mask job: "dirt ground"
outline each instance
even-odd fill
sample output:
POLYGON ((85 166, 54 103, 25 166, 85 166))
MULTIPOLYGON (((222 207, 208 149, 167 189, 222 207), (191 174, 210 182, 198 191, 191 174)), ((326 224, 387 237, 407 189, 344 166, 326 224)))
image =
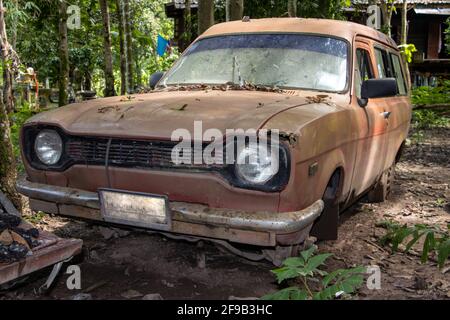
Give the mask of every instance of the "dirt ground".
MULTIPOLYGON (((46 295, 37 295, 36 290, 45 280, 51 270, 45 270, 34 275, 23 284, 12 290, 0 292, 0 299, 73 299, 77 294, 88 293, 92 299, 141 299, 144 295, 157 293, 164 299, 229 299, 235 297, 258 297, 278 289, 270 270, 273 266, 267 262, 252 262, 238 257, 210 243, 192 243, 185 241, 168 239, 160 235, 128 230, 103 228, 93 224, 57 217, 34 215, 29 217, 38 227, 65 237, 77 237, 84 240, 85 247, 83 255, 66 264, 51 291, 46 295), (69 264, 78 264, 81 269, 82 290, 70 290, 65 286, 68 275, 64 272, 69 264)), ((390 200, 381 204, 369 204, 362 200, 342 214, 338 240, 318 242, 319 251, 333 253, 326 266, 330 269, 360 265, 378 265, 381 270, 381 290, 370 290, 363 286, 353 298, 358 299, 450 299, 450 273, 448 265, 440 272, 433 260, 421 265, 417 252, 391 255, 389 249, 381 247, 378 242, 385 230, 375 226, 381 220, 390 219, 410 224, 415 223, 435 224, 443 228, 450 222, 450 129, 436 129, 424 132, 423 140, 417 141, 413 137, 396 169, 396 181, 390 200)))

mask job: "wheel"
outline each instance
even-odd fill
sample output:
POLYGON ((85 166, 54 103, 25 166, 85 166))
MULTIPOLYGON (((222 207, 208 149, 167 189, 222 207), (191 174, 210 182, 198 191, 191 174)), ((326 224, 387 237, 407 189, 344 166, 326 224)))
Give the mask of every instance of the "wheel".
POLYGON ((368 198, 369 202, 376 203, 384 202, 387 198, 389 196, 394 179, 395 168, 395 164, 394 164, 383 172, 379 180, 375 186, 368 194, 368 198))

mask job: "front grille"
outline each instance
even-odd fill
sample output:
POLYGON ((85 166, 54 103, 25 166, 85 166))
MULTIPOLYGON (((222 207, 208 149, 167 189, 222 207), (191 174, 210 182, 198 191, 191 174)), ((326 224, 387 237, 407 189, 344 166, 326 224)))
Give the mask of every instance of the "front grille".
MULTIPOLYGON (((165 141, 146 141, 126 140, 112 139, 110 144, 108 156, 108 164, 112 166, 139 167, 205 167, 205 164, 194 164, 193 160, 188 164, 177 164, 172 161, 172 149, 179 142, 165 141)), ((70 137, 66 143, 66 154, 74 163, 97 164, 105 164, 108 144, 108 139, 76 137, 70 137)), ((223 167, 216 164, 215 167, 223 167)), ((194 155, 192 151, 192 160, 194 155)))

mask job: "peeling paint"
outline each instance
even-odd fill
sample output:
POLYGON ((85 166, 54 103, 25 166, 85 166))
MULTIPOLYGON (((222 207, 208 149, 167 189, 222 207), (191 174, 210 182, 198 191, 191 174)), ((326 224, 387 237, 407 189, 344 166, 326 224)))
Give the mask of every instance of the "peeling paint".
POLYGON ((291 132, 280 131, 279 134, 280 138, 283 139, 287 140, 292 147, 294 147, 297 145, 299 136, 298 134, 291 132))

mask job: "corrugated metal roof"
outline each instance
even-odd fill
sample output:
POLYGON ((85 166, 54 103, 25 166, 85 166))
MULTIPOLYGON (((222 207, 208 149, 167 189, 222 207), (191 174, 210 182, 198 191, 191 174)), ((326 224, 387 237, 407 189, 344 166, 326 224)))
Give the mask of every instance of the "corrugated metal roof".
POLYGON ((415 8, 414 11, 417 14, 422 14, 439 15, 450 15, 450 8, 415 8))
MULTIPOLYGON (((427 5, 446 4, 450 4, 450 0, 407 0, 408 4, 416 4, 427 5)), ((366 5, 370 2, 367 0, 352 0, 351 2, 354 4, 362 4, 366 5)), ((402 4, 403 2, 403 0, 395 0, 394 3, 397 4, 402 4)), ((377 3, 380 3, 380 1, 377 1, 377 3)))
MULTIPOLYGON (((169 2, 170 5, 170 3, 174 4, 175 8, 180 9, 184 9, 185 7, 185 0, 176 0, 169 2)), ((198 1, 196 0, 191 0, 191 8, 195 8, 198 7, 198 1)))

